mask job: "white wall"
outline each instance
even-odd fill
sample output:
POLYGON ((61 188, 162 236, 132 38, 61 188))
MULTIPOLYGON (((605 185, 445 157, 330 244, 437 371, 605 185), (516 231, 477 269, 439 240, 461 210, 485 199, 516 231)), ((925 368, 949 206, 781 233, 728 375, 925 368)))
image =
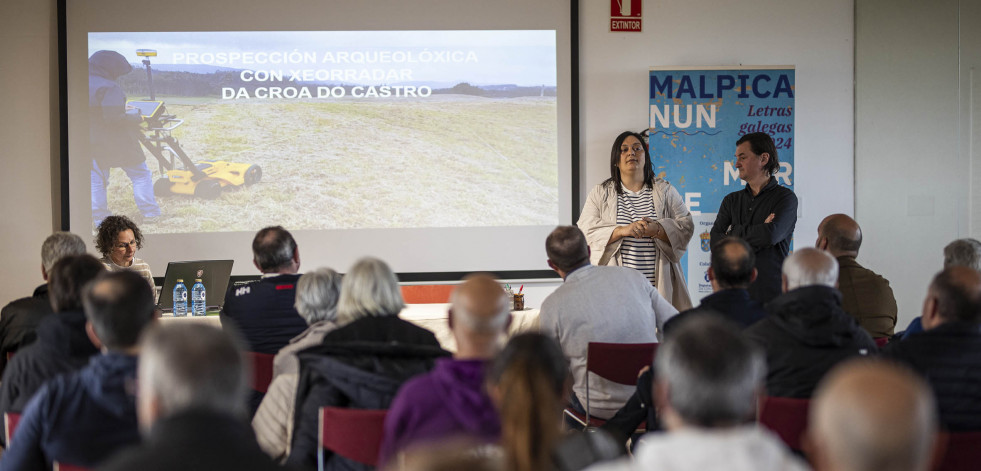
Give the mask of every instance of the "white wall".
POLYGON ((664 0, 643 2, 643 33, 609 33, 609 2, 581 1, 581 70, 582 156, 581 200, 592 186, 609 177, 608 157, 613 140, 623 129, 644 130, 648 120, 648 72, 649 66, 796 65, 795 190, 801 204, 795 234, 795 247, 813 246, 817 225, 823 217, 834 212, 853 213, 853 2, 849 0, 742 0, 735 3, 715 0, 664 0))
MULTIPOLYGON (((981 8, 972 1, 940 0, 925 3, 909 0, 863 0, 856 3, 856 218, 862 226, 865 240, 858 260, 890 280, 900 308, 899 330, 918 314, 928 283, 942 265, 942 248, 953 239, 972 236, 970 214, 971 141, 970 116, 971 68, 977 82, 981 56, 978 31, 981 26, 981 8)), ((981 97, 975 97, 974 110, 981 109, 977 104, 981 97)))
MULTIPOLYGON (((797 68, 796 185, 802 209, 796 232, 798 247, 812 244, 819 219, 832 212, 852 213, 853 201, 853 98, 853 4, 851 0, 808 1, 804 0, 742 0, 734 3, 715 0, 668 0, 644 2, 644 33, 609 33, 609 2, 585 0, 581 2, 581 66, 582 160, 581 194, 606 177, 606 160, 613 137, 623 129, 642 129, 647 121, 647 69, 655 65, 738 65, 794 64, 797 68)), ((55 117, 56 91, 54 0, 6 0, 0 8, 0 27, 7 46, 0 53, 0 74, 6 107, 0 134, 6 144, 3 161, 9 165, 0 192, 2 200, 19 204, 5 204, 3 242, 0 252, 0 302, 24 294, 39 281, 37 273, 39 243, 52 227, 52 179, 58 176, 49 163, 58 136, 55 117)), ((548 282, 534 288, 535 298, 541 298, 556 284, 548 282)), ((529 306, 541 304, 529 297, 529 306)))
POLYGON ((14 298, 31 294, 32 289, 43 282, 40 270, 40 247, 43 240, 54 228, 58 199, 58 111, 56 1, 13 0, 0 2, 0 87, 0 101, 3 105, 0 115, 0 208, 0 306, 14 298))

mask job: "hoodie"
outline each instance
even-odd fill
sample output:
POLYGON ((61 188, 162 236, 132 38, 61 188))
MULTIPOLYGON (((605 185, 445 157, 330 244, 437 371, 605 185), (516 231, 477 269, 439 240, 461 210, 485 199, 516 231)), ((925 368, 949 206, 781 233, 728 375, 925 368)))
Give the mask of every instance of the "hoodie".
POLYGON ((118 450, 139 443, 139 436, 134 395, 137 357, 111 352, 94 357, 88 366, 76 372, 60 376, 45 384, 30 401, 22 416, 14 439, 0 461, 0 471, 13 470, 49 470, 53 460, 91 468, 95 467, 118 450))
POLYGON ((486 442, 496 442, 500 436, 500 422, 495 408, 484 388, 485 361, 479 360, 438 359, 431 373, 418 376, 403 385, 392 404, 386 417, 384 432, 379 459, 380 464, 386 463, 399 451, 414 443, 425 442, 460 435, 486 442))
POLYGON ((86 316, 80 311, 66 311, 47 316, 41 320, 37 330, 37 341, 18 351, 4 371, 0 388, 0 413, 23 411, 27 403, 38 389, 48 380, 60 374, 77 370, 85 366, 98 351, 90 341, 85 331, 86 316))
POLYGON ((824 286, 806 286, 785 293, 766 305, 769 315, 743 332, 764 348, 768 367, 766 383, 768 395, 781 397, 810 398, 817 384, 827 371, 839 362, 850 357, 875 353, 877 348, 873 340, 841 306, 841 295, 836 289, 824 286))

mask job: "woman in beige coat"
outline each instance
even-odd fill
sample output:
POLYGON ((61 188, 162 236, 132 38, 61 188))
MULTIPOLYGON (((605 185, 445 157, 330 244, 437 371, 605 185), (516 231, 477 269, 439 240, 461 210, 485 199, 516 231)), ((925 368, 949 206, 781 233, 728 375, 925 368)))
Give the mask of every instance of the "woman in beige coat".
POLYGON ((640 134, 628 131, 618 136, 612 147, 610 165, 611 177, 595 187, 590 191, 577 225, 584 232, 591 251, 591 263, 598 265, 616 265, 636 268, 647 276, 665 299, 680 311, 691 308, 691 301, 680 265, 680 261, 694 232, 694 227, 691 215, 678 191, 664 180, 655 176, 646 143, 640 134))

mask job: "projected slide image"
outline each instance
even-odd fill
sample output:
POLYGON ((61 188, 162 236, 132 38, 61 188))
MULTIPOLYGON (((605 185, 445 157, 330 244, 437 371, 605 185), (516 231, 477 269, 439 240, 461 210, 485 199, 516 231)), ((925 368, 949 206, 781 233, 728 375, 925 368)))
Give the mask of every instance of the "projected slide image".
POLYGON ((268 224, 282 224, 292 230, 554 225, 558 223, 558 145, 555 31, 382 31, 376 32, 248 32, 90 33, 90 150, 93 221, 110 214, 125 214, 145 222, 140 227, 147 233, 250 231, 268 224), (111 52, 123 57, 132 70, 117 76, 92 65, 111 52))

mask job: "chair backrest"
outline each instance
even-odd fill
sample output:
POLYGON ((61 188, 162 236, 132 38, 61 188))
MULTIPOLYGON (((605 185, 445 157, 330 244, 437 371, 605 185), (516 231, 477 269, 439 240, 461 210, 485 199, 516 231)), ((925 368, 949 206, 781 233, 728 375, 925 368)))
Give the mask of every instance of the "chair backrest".
POLYGON ((246 352, 252 367, 252 389, 262 393, 266 392, 272 380, 273 370, 273 363, 274 355, 254 352, 246 352))
POLYGON ((762 398, 762 405, 759 410, 759 422, 773 431, 793 450, 802 450, 801 438, 807 426, 810 403, 810 399, 804 399, 766 396, 762 398))
POLYGON ((376 466, 383 436, 384 423, 388 410, 355 409, 328 407, 321 407, 319 413, 319 439, 318 466, 320 470, 324 470, 323 450, 326 449, 351 460, 371 466, 376 466))
POLYGON ((981 464, 981 432, 942 432, 938 438, 938 450, 936 451, 932 469, 936 471, 960 471, 977 470, 981 464))
POLYGON ((15 432, 20 420, 21 414, 12 412, 6 412, 3 417, 4 419, 4 436, 6 445, 9 447, 12 437, 15 432))
POLYGON ((53 463, 53 471, 88 471, 91 469, 89 468, 56 462, 53 463))
POLYGON ((658 343, 622 344, 610 343, 590 342, 587 347, 587 359, 586 364, 587 370, 607 380, 621 384, 628 385, 636 385, 638 372, 645 366, 651 366, 658 343))
POLYGON ((455 285, 404 285, 400 287, 404 302, 408 304, 424 304, 445 303, 449 302, 451 292, 455 287, 455 285))
POLYGON ((881 348, 888 344, 890 338, 886 337, 878 337, 880 338, 875 338, 873 339, 877 347, 881 348))

